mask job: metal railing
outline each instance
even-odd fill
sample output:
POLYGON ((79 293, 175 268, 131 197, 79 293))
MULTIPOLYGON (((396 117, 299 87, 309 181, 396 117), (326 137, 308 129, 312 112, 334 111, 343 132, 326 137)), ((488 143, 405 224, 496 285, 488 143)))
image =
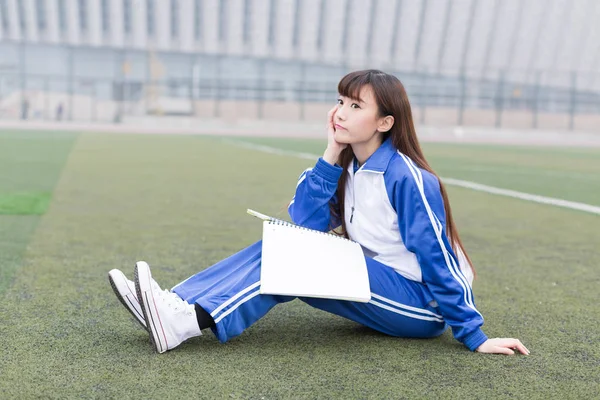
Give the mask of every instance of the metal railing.
MULTIPOLYGON (((256 119, 264 118, 263 107, 270 103, 283 103, 298 108, 298 120, 311 118, 303 111, 308 104, 335 103, 337 80, 313 80, 310 73, 284 80, 276 76, 258 75, 254 79, 212 76, 203 76, 199 78, 142 79, 107 79, 25 74, 0 71, 0 118, 118 122, 130 115, 197 115, 198 104, 213 103, 212 114, 203 116, 220 117, 220 104, 224 102, 256 103, 257 107, 256 119)), ((493 126, 503 127, 503 113, 516 112, 530 114, 531 128, 536 128, 539 114, 563 115, 568 118, 568 129, 574 129, 576 117, 580 115, 600 116, 600 93, 582 90, 577 83, 583 78, 576 73, 570 73, 571 86, 542 85, 544 73, 537 73, 531 83, 516 82, 505 78, 506 74, 500 71, 497 80, 470 79, 465 76, 443 76, 420 73, 396 72, 406 88, 414 110, 419 113, 418 122, 427 123, 427 111, 443 110, 456 112, 454 125, 468 124, 464 113, 480 111, 495 114, 493 126)))

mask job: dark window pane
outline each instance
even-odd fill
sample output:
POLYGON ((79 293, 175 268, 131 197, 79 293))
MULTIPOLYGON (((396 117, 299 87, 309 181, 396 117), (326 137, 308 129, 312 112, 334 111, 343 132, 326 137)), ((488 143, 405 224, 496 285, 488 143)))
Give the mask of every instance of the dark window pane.
POLYGON ((41 33, 45 32, 47 27, 46 12, 46 1, 44 0, 36 0, 36 16, 38 29, 41 33))
POLYGON ((178 0, 171 0, 171 35, 174 39, 178 37, 179 27, 179 10, 180 6, 178 0))
POLYGON ((87 15, 88 17, 87 1, 85 0, 78 0, 79 12, 79 23, 80 31, 83 33, 87 32, 88 26, 88 20, 87 15))
POLYGON ((277 9, 277 0, 271 0, 269 7, 269 22, 268 39, 268 43, 272 48, 275 44, 275 31, 276 27, 277 9))
POLYGON ((219 17, 218 36, 220 41, 222 42, 226 40, 226 36, 227 24, 226 26, 227 18, 227 0, 221 0, 219 3, 219 17))
POLYGON ((26 36, 26 27, 27 29, 26 23, 26 19, 24 6, 24 2, 23 1, 19 1, 17 2, 19 18, 19 23, 21 31, 22 36, 26 36))
POLYGON ((65 5, 66 0, 59 0, 58 3, 59 30, 63 33, 67 33, 66 5, 66 3, 65 5))
POLYGON ((197 40, 201 39, 202 35, 202 28, 203 6, 203 1, 201 0, 195 0, 194 19, 194 35, 196 39, 197 40))
POLYGON ((244 0, 244 12, 243 35, 243 40, 246 45, 250 42, 251 30, 251 19, 252 15, 251 8, 251 0, 244 0))
POLYGON ((147 5, 147 30, 148 36, 154 36, 155 32, 155 1, 153 0, 148 0, 147 5))
POLYGON ((131 0, 124 0, 123 7, 123 23, 124 31, 127 35, 131 33, 132 21, 132 8, 131 0))
POLYGON ((102 30, 105 34, 109 32, 110 28, 110 19, 109 0, 101 0, 101 4, 102 26, 102 30))
POLYGON ((1 22, 3 31, 7 34, 9 33, 8 9, 7 4, 7 0, 0 0, 0 6, 1 22))
POLYGON ((295 4, 294 21, 292 39, 292 44, 295 50, 296 48, 297 50, 299 43, 301 18, 301 16, 302 10, 300 0, 296 0, 295 4))

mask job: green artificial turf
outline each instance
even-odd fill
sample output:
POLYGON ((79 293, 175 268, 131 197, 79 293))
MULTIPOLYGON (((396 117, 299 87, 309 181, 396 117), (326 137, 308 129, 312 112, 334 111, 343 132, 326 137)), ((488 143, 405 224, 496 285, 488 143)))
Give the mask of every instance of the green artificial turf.
MULTIPOLYGON (((213 138, 170 135, 81 134, 53 191, 52 203, 27 242, 27 250, 12 283, 0 301, 0 398, 249 398, 253 399, 306 398, 592 398, 599 393, 600 341, 598 295, 600 255, 598 251, 600 216, 457 188, 449 188, 456 222, 479 275, 474 286, 475 302, 486 320, 484 330, 491 337, 517 336, 530 348, 531 357, 472 354, 447 333, 432 340, 391 338, 296 301, 275 307, 267 316, 238 337, 221 345, 210 332, 160 356, 153 351, 147 335, 123 308, 108 285, 107 272, 116 266, 131 277, 135 260, 148 260, 158 283, 167 288, 261 238, 261 222, 245 214, 246 207, 287 219, 286 206, 293 195, 298 175, 314 161, 250 150, 213 138)), ((530 160, 523 170, 545 157, 541 149, 429 145, 425 149, 442 176, 466 179, 468 175, 457 175, 461 165, 487 165, 516 177, 509 167, 517 168, 514 151, 530 160), (485 151, 498 156, 480 156, 485 151)), ((597 152, 585 150, 590 159, 573 168, 571 150, 557 150, 535 166, 541 171, 586 174, 598 167, 597 152)), ((482 169, 470 179, 483 183, 506 182, 506 189, 526 190, 526 180, 503 178, 497 182, 482 169)), ((581 182, 568 191, 571 200, 591 203, 598 190, 581 182)), ((531 193, 562 197, 559 184, 534 178, 531 193)), ((270 140, 270 145, 318 153, 323 142, 299 141, 291 146, 284 140, 270 140)), ((16 226, 36 217, 6 216, 16 226)))
MULTIPOLYGON (((427 159, 439 176, 476 182, 481 184, 566 200, 600 206, 600 149, 596 148, 508 146, 472 144, 422 143, 422 148, 427 159)), ((325 140, 306 140, 296 139, 284 140, 277 138, 239 138, 234 141, 230 139, 225 140, 241 143, 250 143, 274 147, 286 150, 322 155, 326 144, 325 140)))
POLYGON ((43 215, 48 207, 51 197, 51 193, 35 193, 12 193, 0 195, 0 215, 43 215))
POLYGON ((22 257, 32 234, 40 219, 47 209, 51 200, 52 192, 77 135, 63 132, 0 131, 0 297, 12 281, 15 272, 23 263, 22 257))

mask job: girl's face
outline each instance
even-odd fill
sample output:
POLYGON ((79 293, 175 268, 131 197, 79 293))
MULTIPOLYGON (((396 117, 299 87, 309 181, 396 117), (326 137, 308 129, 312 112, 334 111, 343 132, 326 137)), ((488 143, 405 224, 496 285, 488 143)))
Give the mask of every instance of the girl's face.
POLYGON ((369 85, 365 85, 361 90, 359 95, 360 99, 353 99, 340 95, 338 98, 338 108, 334 116, 334 123, 335 129, 334 138, 337 142, 345 144, 354 144, 367 143, 373 140, 377 139, 381 142, 381 134, 391 128, 390 119, 393 125, 393 117, 380 117, 378 107, 372 89, 369 85))

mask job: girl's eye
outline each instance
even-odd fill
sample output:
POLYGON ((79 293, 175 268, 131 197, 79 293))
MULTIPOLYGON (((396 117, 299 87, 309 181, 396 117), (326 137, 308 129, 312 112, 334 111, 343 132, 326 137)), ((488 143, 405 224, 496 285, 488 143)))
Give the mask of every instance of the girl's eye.
MULTIPOLYGON (((352 108, 359 109, 360 107, 357 103, 353 103, 349 106, 352 108)), ((337 101, 338 105, 343 105, 343 100, 338 98, 337 101)))

